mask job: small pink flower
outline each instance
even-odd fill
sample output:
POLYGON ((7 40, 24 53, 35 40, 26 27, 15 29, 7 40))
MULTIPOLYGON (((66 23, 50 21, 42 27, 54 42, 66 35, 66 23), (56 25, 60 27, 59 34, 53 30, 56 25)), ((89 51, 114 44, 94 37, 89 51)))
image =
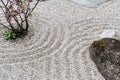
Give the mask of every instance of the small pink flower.
POLYGON ((33 0, 28 0, 29 2, 33 2, 33 0))
POLYGON ((18 11, 16 10, 12 10, 11 15, 12 16, 16 16, 18 13, 18 11))

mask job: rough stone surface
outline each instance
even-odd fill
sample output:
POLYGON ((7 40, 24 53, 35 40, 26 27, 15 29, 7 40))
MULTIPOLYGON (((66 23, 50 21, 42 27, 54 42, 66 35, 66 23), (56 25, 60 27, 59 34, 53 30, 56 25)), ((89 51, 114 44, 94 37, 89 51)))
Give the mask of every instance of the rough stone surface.
POLYGON ((91 46, 90 47, 90 55, 92 60, 93 60, 101 74, 103 75, 106 80, 120 80, 120 41, 112 38, 104 38, 101 40, 93 42, 91 46))

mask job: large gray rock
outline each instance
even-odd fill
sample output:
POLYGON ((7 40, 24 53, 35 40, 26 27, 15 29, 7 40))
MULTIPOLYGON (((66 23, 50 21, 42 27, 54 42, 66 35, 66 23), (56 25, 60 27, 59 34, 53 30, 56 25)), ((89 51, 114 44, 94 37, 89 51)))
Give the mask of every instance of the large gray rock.
POLYGON ((106 80, 120 80, 120 41, 112 38, 104 38, 98 41, 93 42, 90 47, 89 49, 90 53, 90 56, 92 60, 93 60, 97 67, 99 71, 103 76, 106 80))
POLYGON ((79 5, 84 5, 88 7, 94 7, 94 6, 104 2, 108 0, 71 0, 74 1, 76 3, 81 4, 79 5))

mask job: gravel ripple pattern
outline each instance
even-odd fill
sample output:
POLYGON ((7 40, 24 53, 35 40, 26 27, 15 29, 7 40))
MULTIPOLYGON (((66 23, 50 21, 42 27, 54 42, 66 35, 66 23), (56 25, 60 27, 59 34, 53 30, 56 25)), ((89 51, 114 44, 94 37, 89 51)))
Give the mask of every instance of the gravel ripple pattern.
MULTIPOLYGON (((34 12, 32 17, 30 19, 30 25, 31 25, 30 29, 31 31, 29 35, 22 40, 18 39, 16 42, 6 41, 3 38, 1 33, 0 36, 0 80, 105 80, 102 76, 98 71, 94 63, 90 58, 89 54, 88 49, 91 43, 95 40, 96 40, 100 39, 99 35, 103 30, 107 29, 111 29, 116 30, 117 34, 119 34, 120 28, 120 17, 119 13, 120 9, 120 1, 118 0, 109 1, 105 3, 99 5, 94 8, 89 8, 78 5, 69 0, 48 0, 50 1, 42 2, 40 3, 34 12)), ((3 27, 0 27, 0 32, 2 33, 4 29, 3 27)), ((120 35, 117 35, 116 38, 120 39, 120 35)), ((1 15, 0 19, 2 19, 1 15)))

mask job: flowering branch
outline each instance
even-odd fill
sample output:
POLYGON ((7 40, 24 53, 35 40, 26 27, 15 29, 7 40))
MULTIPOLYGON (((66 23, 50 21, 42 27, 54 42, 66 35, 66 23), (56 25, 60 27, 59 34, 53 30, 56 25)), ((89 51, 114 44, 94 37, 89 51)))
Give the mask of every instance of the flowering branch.
POLYGON ((23 32, 24 30, 27 31, 28 31, 29 25, 28 17, 29 19, 29 17, 37 6, 40 1, 46 1, 44 0, 35 0, 33 3, 33 0, 6 0, 6 3, 4 0, 0 0, 1 3, 0 8, 2 11, 5 17, 6 21, 9 25, 5 25, 4 23, 0 22, 0 26, 1 25, 6 28, 14 32, 16 31, 16 28, 19 28, 19 33, 23 32), (34 3, 35 1, 35 5, 34 3))

